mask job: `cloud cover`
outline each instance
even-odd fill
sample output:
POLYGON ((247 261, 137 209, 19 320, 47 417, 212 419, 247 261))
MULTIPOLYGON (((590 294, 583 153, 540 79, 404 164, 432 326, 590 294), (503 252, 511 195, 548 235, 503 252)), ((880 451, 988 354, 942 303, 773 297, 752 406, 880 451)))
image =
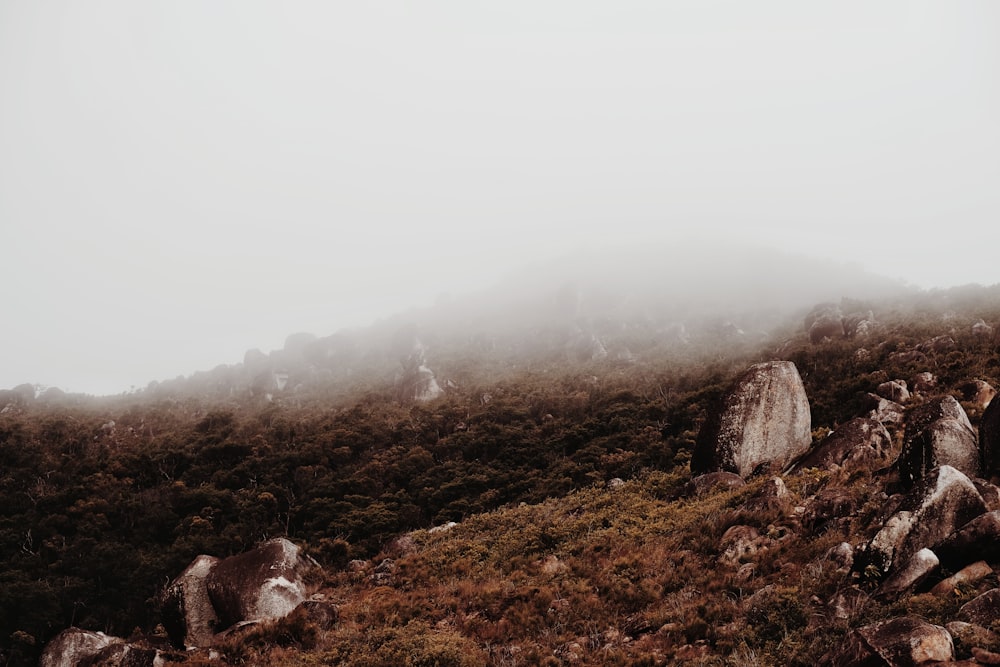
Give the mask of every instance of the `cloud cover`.
POLYGON ((32 381, 99 394, 239 360, 244 349, 279 347, 288 332, 307 329, 322 335, 452 293, 483 287, 524 263, 612 244, 668 242, 691 236, 761 243, 783 250, 841 259, 925 287, 997 281, 990 250, 996 248, 1000 187, 1000 8, 995 3, 723 1, 330 3, 326 2, 43 2, 8 0, 0 5, 0 268, 3 307, 0 387, 32 381))

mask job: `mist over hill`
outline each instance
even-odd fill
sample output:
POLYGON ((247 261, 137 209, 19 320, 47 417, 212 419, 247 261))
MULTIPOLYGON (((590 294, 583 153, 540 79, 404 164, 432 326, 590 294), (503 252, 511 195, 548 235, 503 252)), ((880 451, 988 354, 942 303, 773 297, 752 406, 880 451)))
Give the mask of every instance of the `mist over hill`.
MULTIPOLYGON (((849 298, 856 302, 917 293, 917 289, 853 265, 734 243, 688 242, 665 246, 612 245, 600 251, 570 253, 547 262, 524 265, 485 290, 440 294, 433 304, 388 315, 369 326, 330 332, 303 332, 290 335, 281 350, 248 350, 241 362, 195 373, 188 384, 192 390, 222 393, 247 390, 270 395, 299 387, 366 379, 391 383, 400 372, 399 363, 420 347, 421 362, 480 352, 509 365, 546 362, 569 354, 578 359, 610 356, 630 360, 655 341, 681 345, 702 344, 730 333, 759 341, 818 303, 849 298)), ((185 379, 152 382, 147 390, 157 392, 181 388, 185 379)))

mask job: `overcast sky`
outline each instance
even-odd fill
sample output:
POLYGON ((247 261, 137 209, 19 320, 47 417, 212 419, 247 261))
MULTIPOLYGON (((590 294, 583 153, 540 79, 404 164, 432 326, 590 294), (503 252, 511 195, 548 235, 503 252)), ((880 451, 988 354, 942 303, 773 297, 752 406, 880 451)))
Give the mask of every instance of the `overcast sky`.
POLYGON ((438 294, 483 288, 524 262, 612 243, 667 241, 691 235, 752 241, 806 254, 843 259, 922 287, 1000 283, 1000 2, 985 1, 558 1, 296 2, 0 0, 0 388, 28 381, 91 393, 110 393, 239 360, 248 347, 280 348, 287 333, 304 330, 324 335, 433 300, 438 294))

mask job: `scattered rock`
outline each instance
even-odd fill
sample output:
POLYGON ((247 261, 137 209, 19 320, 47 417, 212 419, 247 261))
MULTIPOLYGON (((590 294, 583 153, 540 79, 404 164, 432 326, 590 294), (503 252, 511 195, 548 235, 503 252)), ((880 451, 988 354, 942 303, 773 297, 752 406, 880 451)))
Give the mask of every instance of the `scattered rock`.
POLYGON ((931 471, 912 491, 903 498, 899 510, 893 513, 869 543, 863 553, 856 557, 855 569, 863 572, 870 568, 884 575, 900 567, 922 548, 934 548, 955 530, 986 511, 985 504, 972 482, 962 473, 953 467, 945 465, 931 471))
POLYGON ((840 667, 873 667, 884 664, 890 667, 914 667, 930 661, 951 662, 954 657, 954 648, 951 636, 945 628, 934 625, 915 617, 902 617, 865 626, 851 633, 844 644, 831 655, 826 656, 820 660, 820 664, 828 664, 840 667))
POLYGON ((773 465, 784 467, 808 448, 811 441, 811 421, 809 403, 799 374, 793 363, 784 361, 756 364, 736 381, 713 411, 699 433, 691 461, 691 470, 696 473, 730 471, 748 478, 758 467, 773 465))
POLYGON ((942 465, 950 465, 971 478, 979 474, 979 454, 975 432, 964 410, 954 397, 949 395, 932 400, 909 413, 906 420, 903 448, 897 461, 901 481, 908 489, 928 471, 942 465))

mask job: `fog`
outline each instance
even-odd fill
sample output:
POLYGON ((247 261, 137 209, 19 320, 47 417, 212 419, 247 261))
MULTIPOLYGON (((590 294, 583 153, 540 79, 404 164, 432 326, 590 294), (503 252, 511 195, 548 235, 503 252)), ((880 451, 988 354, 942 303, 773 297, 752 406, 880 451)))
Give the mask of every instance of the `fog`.
MULTIPOLYGON (((921 288, 998 282, 994 258, 1000 235, 1000 6, 988 0, 943 3, 909 0, 870 2, 720 1, 328 3, 2 0, 0 18, 0 388, 28 381, 87 393, 113 393, 240 359, 247 348, 275 349, 295 330, 323 335, 524 275, 561 258, 616 248, 735 242, 844 263, 921 288)), ((684 291, 714 269, 712 256, 691 262, 692 280, 662 287, 684 291)))

